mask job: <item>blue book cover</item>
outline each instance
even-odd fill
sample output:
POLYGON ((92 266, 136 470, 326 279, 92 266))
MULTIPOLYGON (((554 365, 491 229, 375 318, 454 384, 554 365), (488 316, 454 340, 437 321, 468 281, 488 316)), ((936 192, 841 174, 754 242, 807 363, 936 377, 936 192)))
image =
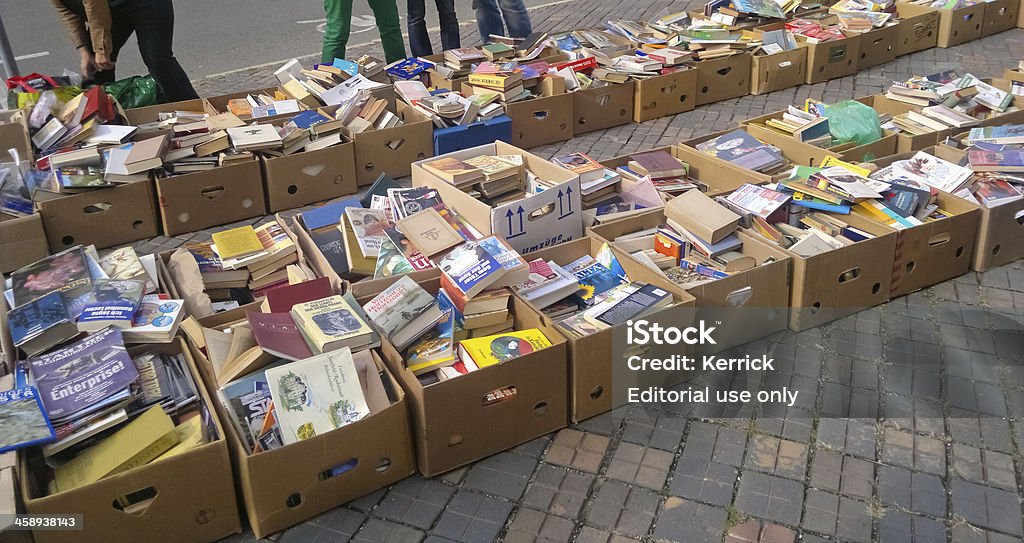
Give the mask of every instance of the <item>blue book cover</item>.
POLYGON ((443 288, 438 290, 437 300, 439 309, 444 312, 451 312, 453 320, 452 319, 453 332, 461 331, 464 327, 464 316, 454 304, 446 291, 443 288))
MULTIPOLYGON (((272 404, 270 388, 265 375, 265 370, 261 370, 235 380, 225 385, 222 389, 222 401, 228 409, 236 424, 236 429, 242 432, 241 438, 248 442, 250 447, 254 444, 272 404)), ((269 367, 277 367, 288 361, 281 361, 269 367)))
POLYGON ((77 320, 80 330, 97 329, 107 325, 113 325, 124 328, 131 327, 135 315, 145 291, 145 283, 137 280, 100 280, 95 283, 94 288, 89 300, 84 306, 77 320))
POLYGON ((65 348, 55 350, 29 359, 33 376, 47 412, 52 420, 64 420, 81 413, 126 389, 138 379, 138 372, 125 348, 120 329, 108 327, 65 348))
POLYGON ((793 198, 791 198, 791 203, 799 206, 817 210, 828 211, 843 214, 849 214, 851 207, 848 205, 843 205, 831 204, 815 198, 804 196, 804 198, 798 198, 799 194, 794 194, 793 198))
POLYGON ((301 129, 308 129, 314 126, 330 121, 331 119, 321 114, 315 110, 305 110, 292 118, 291 121, 297 127, 301 129))
POLYGON ((63 323, 69 323, 70 319, 65 306, 64 299, 60 292, 54 291, 40 298, 11 310, 8 315, 9 329, 15 346, 19 346, 50 329, 63 323))
POLYGON ((492 276, 501 270, 502 266, 495 257, 480 243, 467 242, 455 248, 438 263, 438 267, 442 270, 454 286, 467 296, 471 297, 494 281, 492 276))
POLYGON ((626 283, 623 279, 607 267, 596 261, 590 256, 587 256, 570 264, 564 268, 571 272, 579 282, 581 288, 574 296, 579 300, 590 306, 595 296, 603 293, 617 286, 626 283))
POLYGON ((358 197, 352 197, 342 201, 329 203, 325 205, 313 208, 302 213, 302 219, 306 229, 311 231, 326 226, 337 226, 347 207, 362 207, 358 197))
POLYGON ((47 416, 37 390, 33 387, 24 387, 0 392, 0 453, 26 447, 47 444, 56 440, 56 435, 51 422, 47 416))
POLYGON ((344 59, 335 58, 333 62, 332 66, 340 69, 350 76, 354 76, 358 75, 359 71, 359 65, 355 62, 344 59))
POLYGON ((407 80, 417 77, 429 69, 433 67, 433 64, 425 60, 417 58, 408 58, 393 65, 387 68, 386 72, 392 76, 407 80))

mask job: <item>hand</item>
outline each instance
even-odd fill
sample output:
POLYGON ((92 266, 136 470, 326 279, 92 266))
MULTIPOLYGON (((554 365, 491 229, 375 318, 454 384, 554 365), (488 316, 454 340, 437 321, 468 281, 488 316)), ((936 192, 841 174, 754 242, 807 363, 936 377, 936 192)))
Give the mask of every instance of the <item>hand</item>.
POLYGON ((108 54, 104 52, 100 52, 95 55, 95 63, 98 68, 102 70, 110 70, 114 68, 115 64, 108 54))
POLYGON ((97 70, 97 67, 95 59, 92 53, 88 49, 83 47, 78 50, 80 55, 80 64, 82 76, 87 79, 91 79, 95 74, 97 70))

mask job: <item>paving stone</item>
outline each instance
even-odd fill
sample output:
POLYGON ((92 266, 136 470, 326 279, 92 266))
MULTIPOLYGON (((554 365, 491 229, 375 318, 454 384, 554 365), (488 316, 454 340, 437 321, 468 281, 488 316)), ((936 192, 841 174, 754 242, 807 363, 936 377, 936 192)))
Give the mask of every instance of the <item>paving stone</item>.
POLYGON ((758 431, 781 437, 791 441, 806 443, 810 440, 812 434, 814 421, 814 415, 810 412, 803 409, 776 404, 762 405, 762 410, 756 421, 755 426, 758 431))
POLYGON ((775 475, 802 480, 806 471, 808 449, 806 445, 770 436, 760 435, 754 435, 751 440, 745 467, 775 475))
POLYGON ((846 541, 867 542, 871 540, 872 522, 867 503, 811 488, 808 492, 802 526, 807 529, 846 541))
POLYGON ((682 453, 682 457, 691 457, 712 460, 718 463, 738 467, 742 464, 747 437, 746 432, 732 428, 701 422, 693 422, 686 439, 682 453))
POLYGON ((1006 453, 1012 453, 1012 436, 1008 421, 997 417, 976 414, 959 410, 951 409, 947 420, 951 436, 954 441, 966 443, 977 447, 997 450, 1006 453))
POLYGON ((571 429, 563 429, 558 433, 545 455, 544 460, 549 463, 568 467, 592 473, 597 473, 600 467, 610 441, 607 437, 571 429))
POLYGON ((660 499, 654 492, 641 488, 628 486, 615 481, 606 480, 602 482, 591 502, 589 510, 586 515, 586 521, 588 525, 634 537, 640 537, 646 535, 654 519, 660 499))
POLYGON ((583 526, 577 539, 577 543, 625 543, 635 541, 639 539, 629 538, 603 530, 588 526, 583 526))
POLYGON ((1013 458, 1009 455, 994 451, 980 449, 955 442, 952 446, 953 472, 968 481, 997 487, 1016 492, 1017 485, 1013 462, 1013 458))
POLYGON ((961 516, 969 522, 977 526, 996 530, 1017 535, 1024 535, 1024 528, 1020 511, 1020 499, 1018 495, 1002 490, 954 479, 951 483, 953 513, 961 516))
POLYGON ((791 525, 796 525, 800 522, 804 490, 804 486, 798 482, 750 471, 744 471, 740 477, 740 485, 734 504, 739 511, 750 515, 791 525))
POLYGON ((917 434, 924 434, 934 436, 945 436, 945 423, 943 407, 940 403, 926 398, 904 396, 895 394, 887 394, 882 398, 886 405, 883 414, 887 426, 917 434))
POLYGON ((353 543, 375 543, 383 541, 401 543, 417 543, 423 540, 424 533, 411 527, 384 520, 370 518, 356 536, 352 539, 353 543))
POLYGON ((513 508, 511 503, 467 490, 461 490, 452 498, 430 533, 458 541, 468 543, 475 542, 491 542, 497 537, 513 508))
POLYGON ((953 525, 952 530, 952 539, 953 543, 1021 543, 1024 539, 1000 533, 982 529, 965 523, 958 523, 953 525))
POLYGON ((628 483, 635 484, 656 490, 661 490, 668 476, 674 458, 672 453, 660 450, 623 442, 617 448, 610 462, 606 473, 607 477, 628 483))
POLYGON ((878 522, 878 542, 883 543, 902 543, 910 541, 922 542, 940 542, 946 540, 946 527, 944 523, 930 518, 919 516, 896 510, 888 510, 878 522))
POLYGON ((631 417, 626 420, 623 430, 622 439, 628 442, 669 451, 673 451, 680 446, 687 422, 685 418, 662 414, 645 414, 639 417, 631 417))
POLYGON ((913 512, 926 514, 938 517, 945 517, 947 513, 947 505, 946 492, 943 482, 938 476, 917 472, 913 472, 904 468, 889 466, 879 466, 878 473, 878 498, 881 503, 888 506, 897 506, 913 512))
POLYGON ((510 523, 507 531, 503 539, 504 543, 561 543, 569 540, 576 525, 570 520, 554 515, 526 508, 520 508, 510 523))
POLYGON ((725 530, 728 514, 726 510, 678 498, 669 497, 666 501, 663 509, 658 517, 653 536, 655 541, 683 541, 697 543, 720 543, 725 530))
POLYGON ((315 541, 321 538, 325 540, 330 536, 339 535, 339 539, 343 539, 343 536, 333 533, 313 524, 307 523, 303 523, 290 528, 283 532, 278 539, 278 543, 307 543, 315 541))
POLYGON ((375 507, 379 503, 386 493, 387 489, 385 488, 363 496, 346 504, 349 507, 364 512, 368 512, 375 507))
POLYGON ((871 463, 856 458, 825 450, 819 450, 815 454, 811 469, 810 486, 850 496, 867 499, 872 497, 872 482, 875 469, 871 463))
POLYGON ((515 500, 522 496, 527 484, 537 465, 537 459, 511 452, 506 452, 494 455, 474 464, 465 479, 464 487, 515 500))
POLYGON ((338 507, 311 519, 307 522, 336 534, 338 534, 339 539, 350 538, 355 534, 367 519, 367 515, 363 513, 358 512, 342 507, 338 507))
POLYGON ((415 477, 411 477, 401 481, 389 490, 380 503, 372 512, 374 516, 407 524, 425 530, 431 526, 445 507, 456 490, 443 484, 415 477))
POLYGON ((742 523, 730 529, 726 536, 725 543, 795 543, 798 534, 789 528, 775 524, 755 520, 742 523))
POLYGON ((522 500, 523 505, 568 518, 577 518, 586 500, 591 487, 595 479, 594 475, 573 472, 557 467, 542 464, 538 470, 535 478, 528 486, 522 500))
POLYGON ((669 490, 670 494, 722 506, 727 506, 732 502, 733 489, 737 478, 738 470, 734 467, 694 456, 683 456, 677 464, 669 490))
POLYGON ((874 421, 867 421, 856 419, 842 419, 826 418, 819 421, 817 440, 819 446, 827 447, 834 451, 868 459, 875 459, 876 443, 874 421))
POLYGON ((945 446, 941 441, 929 437, 914 435, 886 427, 884 435, 885 441, 883 446, 881 460, 889 464, 941 475, 945 473, 946 467, 945 461, 946 457, 945 446))

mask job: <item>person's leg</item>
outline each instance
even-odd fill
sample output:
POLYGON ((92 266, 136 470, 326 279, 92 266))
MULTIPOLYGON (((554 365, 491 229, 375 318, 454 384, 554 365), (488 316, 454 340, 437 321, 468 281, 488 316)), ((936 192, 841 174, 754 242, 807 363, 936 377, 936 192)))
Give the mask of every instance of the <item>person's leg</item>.
POLYGON ((493 34, 496 35, 504 35, 505 33, 501 15, 498 5, 498 0, 474 0, 473 5, 482 42, 486 44, 490 42, 489 36, 493 34))
POLYGON ((523 0, 498 0, 504 21, 508 28, 510 37, 523 38, 532 33, 532 27, 528 12, 523 0))
POLYGON ((460 29, 456 12, 454 0, 435 0, 439 16, 441 38, 443 50, 447 50, 456 49, 461 47, 460 36, 460 29))
POLYGON ((326 19, 321 60, 322 63, 331 63, 336 58, 345 58, 345 50, 349 36, 351 20, 352 0, 324 0, 326 19))
POLYGON ((172 0, 138 0, 128 4, 141 55, 143 60, 167 101, 178 101, 199 98, 188 77, 176 59, 172 49, 173 39, 174 13, 172 0))
POLYGON ((407 11, 408 19, 407 24, 411 54, 413 56, 427 56, 433 54, 429 36, 427 33, 425 17, 425 0, 407 0, 407 11))
POLYGON ((407 58, 400 23, 400 17, 396 0, 369 0, 369 4, 373 12, 380 35, 385 56, 385 60, 388 64, 407 58))

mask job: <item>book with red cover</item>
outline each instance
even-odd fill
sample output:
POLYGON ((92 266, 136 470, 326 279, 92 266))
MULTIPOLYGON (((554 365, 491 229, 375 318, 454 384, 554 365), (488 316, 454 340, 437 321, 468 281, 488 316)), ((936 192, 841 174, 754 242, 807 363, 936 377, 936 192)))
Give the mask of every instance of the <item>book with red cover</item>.
POLYGON ((302 360, 313 356, 311 349, 298 329, 290 313, 266 313, 247 311, 246 315, 252 329, 254 337, 262 350, 275 356, 291 360, 302 360))
POLYGON ((267 302, 271 313, 288 313, 294 305, 329 297, 333 294, 329 280, 326 276, 311 280, 273 289, 267 292, 267 302))
POLYGON ((82 116, 82 123, 95 115, 96 116, 106 122, 114 121, 115 117, 113 103, 102 87, 97 85, 88 89, 84 92, 87 103, 82 116))

